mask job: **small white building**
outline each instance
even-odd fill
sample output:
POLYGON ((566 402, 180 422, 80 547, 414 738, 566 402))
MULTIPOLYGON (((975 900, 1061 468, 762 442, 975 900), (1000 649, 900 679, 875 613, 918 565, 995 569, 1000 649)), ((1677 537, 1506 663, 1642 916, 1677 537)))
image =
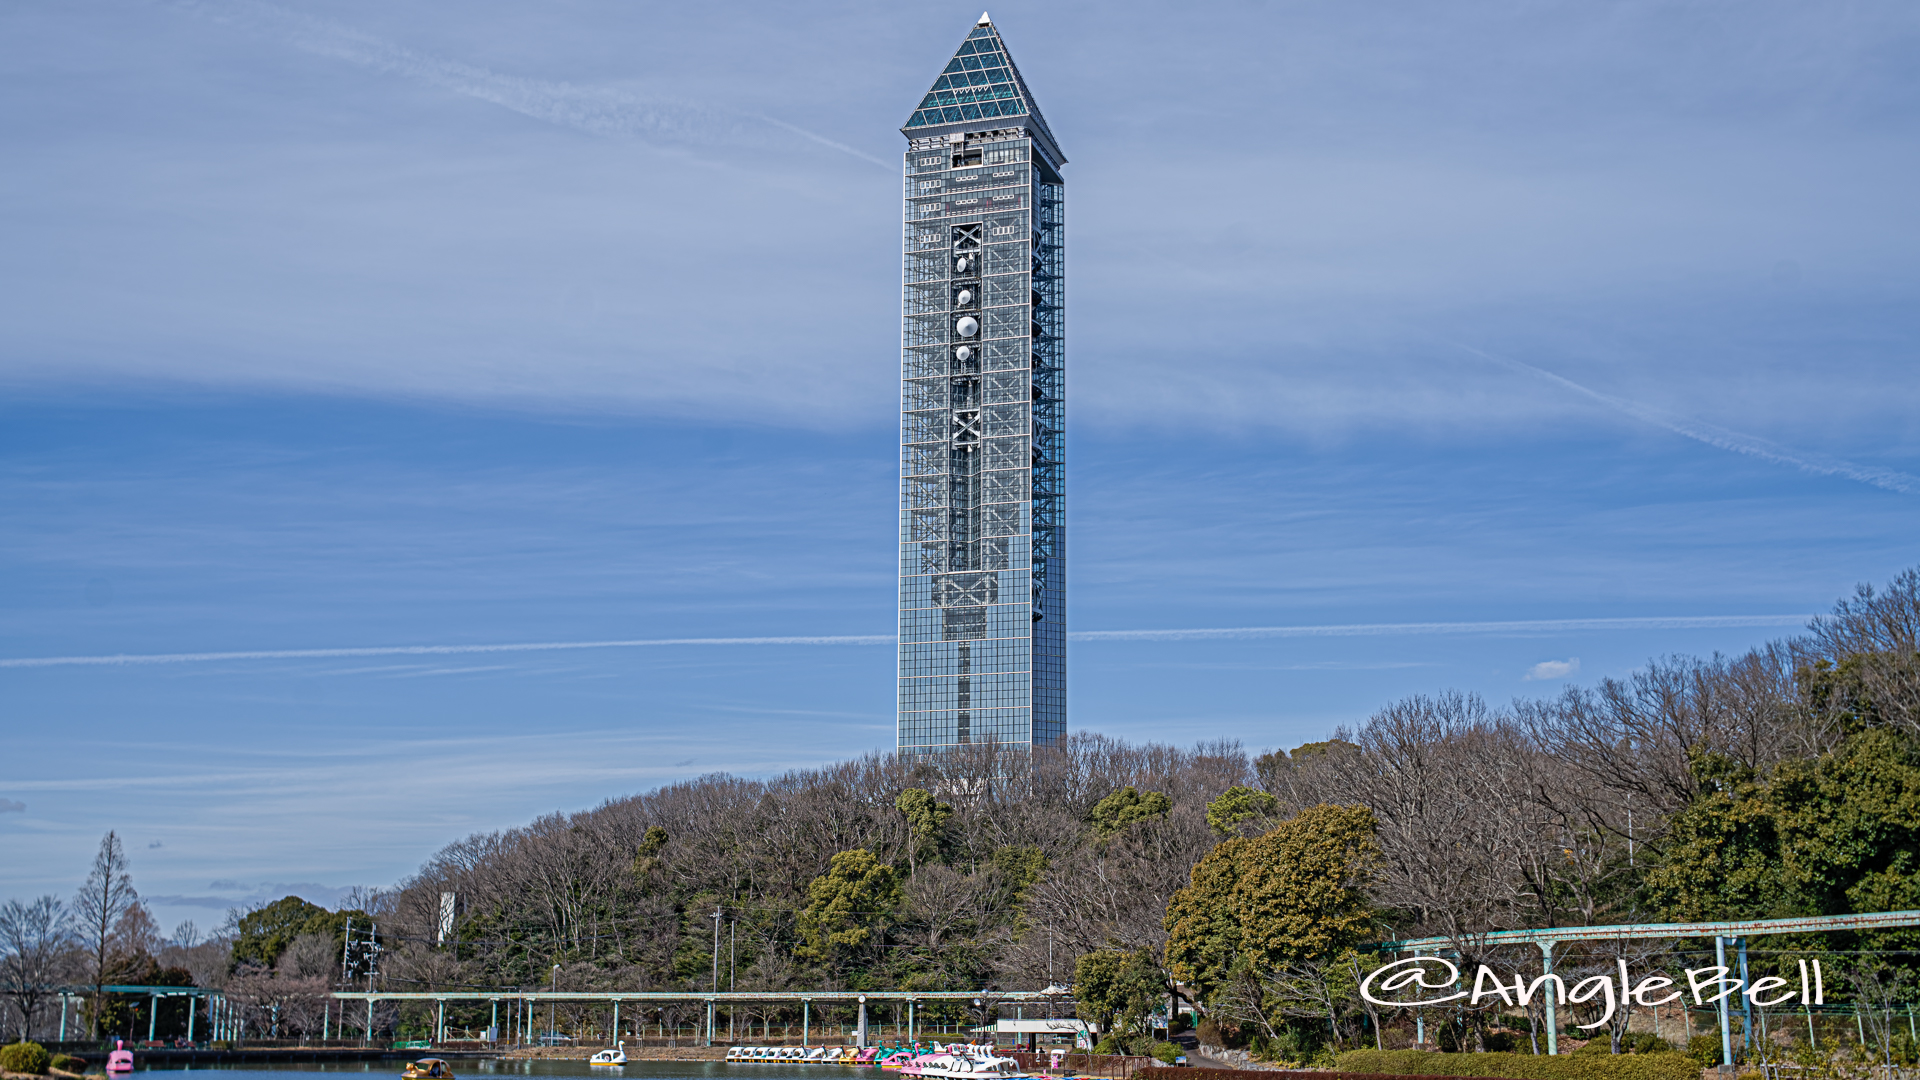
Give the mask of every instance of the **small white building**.
POLYGON ((1014 1035, 1016 1043, 1024 1040, 1029 1051, 1037 1050, 1040 1038, 1059 1039, 1071 1039, 1076 1047, 1090 1049, 1097 1040, 1099 1025, 1075 1018, 1042 1019, 1000 1019, 995 1024, 971 1029, 977 1033, 993 1033, 997 1035, 1014 1035))

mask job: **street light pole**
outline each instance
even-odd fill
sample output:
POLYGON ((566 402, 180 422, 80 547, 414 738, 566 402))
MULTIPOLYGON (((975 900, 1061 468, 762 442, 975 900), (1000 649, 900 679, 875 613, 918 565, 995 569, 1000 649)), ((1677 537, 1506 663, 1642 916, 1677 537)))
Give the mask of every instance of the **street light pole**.
MULTIPOLYGON (((717 994, 718 978, 718 949, 722 911, 717 908, 711 917, 714 921, 714 931, 712 961, 712 978, 711 991, 717 994)), ((706 1044, 711 1047, 715 1031, 715 1001, 710 996, 707 1005, 706 1044)))

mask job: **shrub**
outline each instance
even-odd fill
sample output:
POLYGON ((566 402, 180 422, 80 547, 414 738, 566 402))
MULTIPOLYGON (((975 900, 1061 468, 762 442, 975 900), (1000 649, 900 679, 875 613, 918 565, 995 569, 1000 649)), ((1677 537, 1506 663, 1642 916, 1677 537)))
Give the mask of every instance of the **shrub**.
POLYGON ((1305 1032, 1290 1026, 1281 1029, 1271 1038, 1256 1041, 1257 1056, 1268 1062, 1303 1064, 1314 1061, 1320 1054, 1322 1048, 1317 1032, 1305 1032))
POLYGON ((1164 1063, 1171 1065, 1181 1054, 1181 1047, 1171 1042, 1156 1042, 1151 1048, 1151 1056, 1164 1063))
POLYGON ((1700 1035, 1690 1038, 1687 1045, 1686 1054, 1702 1068, 1707 1068, 1721 1063, 1723 1059, 1720 1037, 1716 1035, 1700 1035))
POLYGON ((1201 1021, 1196 1030, 1196 1035, 1201 1044, 1235 1049, 1247 1047, 1249 1041, 1247 1034, 1236 1024, 1231 1022, 1223 1023, 1214 1018, 1210 1017, 1201 1021))
POLYGON ((24 1041, 0 1047, 0 1068, 10 1072, 38 1074, 45 1074, 50 1064, 49 1054, 40 1044, 24 1041))
POLYGON ((62 1053, 54 1055, 50 1062, 51 1068, 73 1073, 84 1073, 86 1066, 85 1060, 80 1058, 62 1053))
POLYGON ((1126 1053, 1124 1047, 1113 1035, 1107 1035, 1100 1039, 1092 1050, 1095 1055, 1118 1055, 1126 1053))
POLYGON ((1338 1054, 1334 1068, 1342 1072, 1402 1075, 1429 1075, 1507 1078, 1514 1080, 1699 1080, 1699 1067, 1688 1057, 1675 1054, 1626 1055, 1611 1054, 1544 1056, 1510 1053, 1437 1054, 1420 1051, 1392 1051, 1358 1050, 1338 1054))

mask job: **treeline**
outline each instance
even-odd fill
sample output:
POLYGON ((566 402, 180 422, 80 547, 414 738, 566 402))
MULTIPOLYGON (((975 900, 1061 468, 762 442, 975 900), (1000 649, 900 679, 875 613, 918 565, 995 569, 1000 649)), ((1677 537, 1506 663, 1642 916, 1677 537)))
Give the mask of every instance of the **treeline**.
MULTIPOLYGON (((399 887, 358 903, 380 927, 379 981, 389 988, 705 989, 713 983, 717 945, 720 988, 1030 989, 1070 982, 1080 1009, 1126 1041, 1170 995, 1209 1026, 1208 1037, 1302 1060, 1325 1048, 1406 1037, 1395 1016, 1365 1012, 1352 989, 1374 941, 1444 936, 1465 963, 1538 974, 1539 951, 1490 948, 1484 935, 1497 929, 1920 909, 1920 574, 1908 571, 1881 592, 1864 587, 1798 636, 1731 657, 1662 657, 1631 676, 1499 707, 1460 693, 1408 697, 1325 742, 1249 755, 1239 744, 1135 745, 1084 731, 1030 760, 988 744, 931 763, 882 754, 760 781, 717 774, 450 844, 399 887)), ((1840 986, 1883 1003, 1909 998, 1920 932, 1905 930, 1768 940, 1752 958, 1767 972, 1811 954, 1829 957, 1840 986)), ((320 910, 283 901, 286 911, 232 926, 227 970, 272 979, 303 936, 306 978, 342 978, 339 922, 307 925, 320 910)), ((1697 944, 1642 943, 1567 951, 1562 973, 1677 963, 1697 944)), ((1483 1047, 1501 1022, 1539 1036, 1538 1008, 1528 1017, 1461 1014, 1438 1038, 1483 1047)), ((1631 1046, 1623 1009, 1602 1032, 1616 1051, 1631 1046)), ((783 1024, 788 1017, 758 1011, 742 1020, 783 1024)))
MULTIPOLYGON (((1317 989, 1290 994, 1282 974, 1378 939, 1444 935, 1467 963, 1537 967, 1539 957, 1486 948, 1482 936, 1497 929, 1920 908, 1920 575, 1908 571, 1882 593, 1864 587, 1799 636, 1734 656, 1659 658, 1634 675, 1498 708, 1464 694, 1409 697, 1324 743, 1250 756, 1236 744, 1135 745, 1084 732, 1034 760, 1030 778, 988 745, 930 764, 884 754, 762 781, 715 775, 450 845, 386 900, 387 977, 416 986, 549 984, 582 988, 705 988, 711 982, 717 911, 722 983, 752 990, 827 985, 882 988, 1033 988, 1076 980, 1083 1009, 1138 1027, 1153 982, 1248 1034, 1277 1039, 1309 1004, 1337 1040, 1371 1022, 1317 989), (1169 942, 1176 892, 1201 888, 1191 873, 1224 839, 1260 837, 1316 806, 1364 808, 1365 853, 1344 871, 1358 903, 1349 931, 1320 942, 1243 934, 1262 916, 1233 891, 1189 898, 1228 913, 1215 940, 1169 942), (436 944, 442 897, 457 896, 456 946, 436 944)), ((1833 950, 1861 992, 1898 993, 1920 933, 1891 931, 1771 941, 1770 948, 1833 950)), ((1573 951, 1568 973, 1620 957, 1573 951)))

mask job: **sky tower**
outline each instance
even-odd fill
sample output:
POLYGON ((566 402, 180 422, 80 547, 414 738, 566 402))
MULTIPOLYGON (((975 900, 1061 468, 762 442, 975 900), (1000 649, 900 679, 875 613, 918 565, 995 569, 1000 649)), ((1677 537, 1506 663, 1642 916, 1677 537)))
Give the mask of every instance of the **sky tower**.
POLYGON ((925 755, 963 744, 993 742, 1017 747, 1054 746, 1065 733, 1063 453, 1064 387, 1064 158, 998 32, 984 13, 901 130, 910 142, 905 156, 898 746, 902 754, 925 755))

